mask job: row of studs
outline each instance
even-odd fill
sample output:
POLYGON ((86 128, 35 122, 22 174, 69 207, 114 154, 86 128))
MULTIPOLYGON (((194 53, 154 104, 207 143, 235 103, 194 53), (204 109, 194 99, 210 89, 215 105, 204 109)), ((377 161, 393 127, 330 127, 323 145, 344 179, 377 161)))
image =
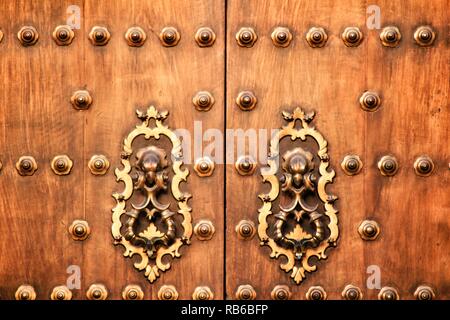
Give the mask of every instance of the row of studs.
MULTIPOLYGON (((256 291, 251 285, 245 284, 247 285, 240 285, 235 292, 235 298, 239 300, 252 300, 256 299, 256 291)), ((361 300, 363 297, 362 291, 359 287, 352 285, 347 285, 342 292, 342 298, 348 300, 361 300)), ((319 286, 312 286, 307 291, 305 295, 307 300, 327 300, 327 294, 323 287, 319 286)), ((419 300, 431 300, 435 298, 435 292, 430 286, 422 285, 414 291, 414 297, 419 300)), ((271 295, 272 299, 277 300, 289 300, 291 297, 291 293, 289 287, 285 285, 278 285, 272 290, 271 295)), ((399 294, 396 288, 390 287, 382 287, 378 295, 378 300, 399 300, 400 298, 399 294)))
MULTIPOLYGON (((379 170, 382 175, 387 177, 395 175, 398 172, 399 166, 398 160, 393 155, 385 155, 379 159, 377 165, 379 170)), ((357 155, 346 155, 341 163, 341 167, 344 173, 348 175, 356 175, 362 170, 363 164, 359 156, 357 155)), ((430 157, 426 155, 422 155, 415 160, 413 167, 416 174, 423 177, 430 176, 435 168, 434 163, 430 157)), ((235 164, 235 168, 239 174, 244 176, 251 175, 255 172, 257 164, 253 157, 249 155, 245 155, 239 157, 235 164)))
MULTIPOLYGON (((73 160, 67 155, 56 155, 49 164, 53 172, 57 175, 69 175, 73 166, 73 160)), ((34 174, 38 168, 38 164, 34 157, 26 155, 19 158, 15 165, 17 172, 23 176, 30 176, 34 174)), ((106 174, 110 166, 109 160, 103 155, 93 155, 88 163, 88 167, 93 175, 102 175, 106 174)), ((209 157, 203 157, 196 160, 194 165, 194 169, 198 176, 203 177, 212 176, 215 166, 214 161, 209 157)), ((3 166, 2 162, 0 160, 0 171, 2 170, 3 166)))
MULTIPOLYGON (((106 300, 108 297, 108 291, 103 284, 92 284, 88 289, 85 296, 90 300, 106 300)), ((139 285, 127 285, 122 292, 122 298, 125 300, 143 300, 145 294, 139 285)), ((252 300, 256 299, 256 292, 252 285, 240 285, 235 292, 235 298, 239 300, 252 300)), ((16 300, 36 300, 36 293, 33 287, 29 285, 22 285, 16 290, 15 297, 16 300)), ((173 285, 163 285, 159 290, 157 295, 159 300, 177 300, 179 296, 178 292, 173 285)), ((363 296, 361 289, 353 285, 347 285, 341 293, 343 299, 348 300, 361 300, 363 296)), ((429 286, 425 285, 421 285, 414 291, 414 297, 419 300, 432 300, 436 296, 434 290, 429 286)), ((277 285, 271 292, 271 296, 273 300, 289 300, 291 297, 291 291, 287 285, 277 285)), ((72 300, 72 292, 65 286, 56 286, 50 295, 50 300, 72 300)), ((307 300, 327 300, 327 294, 322 286, 312 286, 307 291, 305 295, 307 300)), ((196 287, 192 295, 192 300, 212 300, 214 295, 210 288, 206 286, 196 287)), ((392 287, 382 287, 378 295, 378 300, 399 300, 400 296, 396 288, 392 287)))
MULTIPOLYGON (((398 47, 402 37, 400 30, 394 26, 388 26, 383 28, 379 36, 382 45, 386 47, 398 47)), ((323 47, 327 43, 328 35, 324 28, 320 27, 311 27, 306 34, 305 39, 310 47, 315 48, 323 47)), ((429 26, 419 26, 414 33, 414 39, 417 44, 424 47, 433 45, 436 35, 435 31, 429 26)), ((271 34, 272 41, 275 46, 284 48, 289 46, 293 38, 292 32, 287 27, 276 27, 271 34)), ((243 27, 236 33, 236 41, 239 46, 248 48, 253 47, 258 38, 255 30, 251 27, 243 27)), ((359 46, 363 39, 363 34, 358 27, 348 27, 341 33, 341 38, 346 46, 351 47, 359 46)))
MULTIPOLYGON (((69 25, 60 25, 56 27, 52 33, 52 37, 56 44, 60 46, 66 46, 71 44, 75 38, 75 34, 69 25)), ((88 37, 92 44, 96 46, 103 46, 107 45, 111 37, 111 34, 107 28, 103 26, 94 26, 89 33, 88 37)), ((125 34, 125 39, 130 47, 140 47, 146 42, 147 36, 144 30, 139 27, 135 26, 128 29, 125 34)), ((20 43, 24 46, 31 46, 37 43, 39 39, 39 34, 35 27, 31 26, 24 26, 17 32, 17 37, 20 43)), ((173 27, 165 27, 160 31, 159 38, 162 45, 166 47, 171 47, 175 46, 179 43, 181 36, 177 29, 173 27)), ((208 27, 202 27, 197 30, 194 38, 199 47, 209 47, 213 45, 216 39, 216 35, 212 29, 208 27)), ((0 31, 0 43, 4 36, 3 32, 0 31)))
MULTIPOLYGON (((66 155, 56 155, 49 164, 53 172, 57 175, 67 175, 71 172, 73 165, 73 161, 66 155)), ((17 171, 20 175, 25 176, 30 176, 34 174, 38 168, 38 164, 34 157, 26 155, 19 158, 15 165, 17 171)), ((104 175, 108 171, 110 164, 107 158, 103 155, 93 155, 88 163, 88 167, 93 175, 104 175)), ((0 171, 3 167, 2 163, 0 160, 0 171)))
MULTIPOLYGON (((109 294, 107 288, 102 284, 92 284, 85 293, 88 300, 106 300, 109 294)), ((123 290, 121 295, 123 300, 144 300, 144 292, 139 285, 128 285, 123 290)), ((37 295, 35 289, 30 285, 21 285, 15 293, 15 300, 35 300, 37 295)), ((52 291, 50 295, 50 300, 72 300, 72 291, 66 286, 56 286, 52 291)), ((157 295, 159 300, 177 300, 179 295, 176 289, 173 285, 163 285, 159 290, 157 295)), ((208 286, 201 286, 196 287, 192 295, 192 300, 211 300, 215 297, 212 291, 208 286)))

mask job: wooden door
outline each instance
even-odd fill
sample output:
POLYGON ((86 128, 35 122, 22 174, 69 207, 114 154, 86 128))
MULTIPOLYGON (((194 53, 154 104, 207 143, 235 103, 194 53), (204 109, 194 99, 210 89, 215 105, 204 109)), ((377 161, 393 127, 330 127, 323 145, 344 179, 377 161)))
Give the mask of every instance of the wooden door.
POLYGON ((449 148, 448 20, 446 1, 378 1, 374 5, 362 0, 340 1, 200 0, 152 1, 98 0, 54 1, 1 1, 0 8, 1 139, 0 154, 0 299, 381 299, 450 298, 449 249, 449 148))
MULTIPOLYGON (((114 246, 112 234, 112 209, 117 204, 112 194, 124 190, 124 184, 116 182, 115 169, 122 169, 121 160, 124 138, 142 121, 136 117, 136 108, 145 112, 150 105, 170 112, 164 123, 172 129, 183 129, 193 133, 194 121, 201 121, 203 130, 210 128, 223 128, 224 48, 224 4, 220 1, 106 1, 2 1, 0 11, 1 30, 3 35, 0 45, 2 84, 1 95, 1 161, 3 166, 0 177, 1 203, 0 280, 0 295, 2 299, 14 299, 15 291, 22 285, 32 285, 38 299, 49 299, 54 287, 70 284, 79 270, 80 286, 71 289, 74 299, 85 299, 90 286, 94 284, 104 285, 110 299, 121 299, 126 285, 137 285, 143 290, 145 299, 156 299, 163 284, 173 286, 180 299, 190 299, 197 287, 209 287, 215 299, 223 297, 223 171, 218 164, 211 176, 201 177, 195 173, 193 162, 184 161, 191 174, 179 189, 192 195, 188 203, 192 210, 192 228, 201 220, 211 221, 216 231, 208 242, 192 235, 190 244, 180 248, 181 258, 173 258, 171 268, 151 284, 144 274, 133 267, 138 258, 125 258, 123 246, 114 246), (69 45, 58 45, 51 35, 56 27, 70 23, 75 37, 69 45), (51 160, 58 155, 67 155, 74 164, 69 175, 56 175, 51 168, 51 160), (191 101, 198 91, 208 91, 216 102, 208 112, 197 110, 191 101), (86 221, 91 229, 87 239, 79 241, 72 239, 69 228, 74 220, 86 221), (33 156, 38 168, 31 176, 20 176, 15 163, 23 156, 33 156), (105 174, 93 175, 88 165, 93 155, 103 155, 110 163, 105 174), (23 26, 32 26, 40 36, 35 44, 23 45, 16 36, 23 26), (76 110, 70 100, 77 90, 87 90, 92 98, 92 105, 76 110), (131 46, 125 37, 128 29, 139 26, 147 37, 142 46, 131 46), (107 45, 94 45, 89 36, 95 26, 106 28, 110 35, 107 45), (165 45, 160 38, 163 28, 175 28, 180 36, 178 43, 169 36, 165 45), (204 27, 212 29, 211 39, 196 41, 196 32, 204 27)), ((172 201, 170 210, 176 211, 176 204, 169 194, 163 201, 172 201)), ((163 287, 163 291, 176 296, 171 287, 163 287)), ((137 45, 143 40, 138 32, 135 38, 137 45)), ((164 148, 170 161, 171 150, 164 148)), ((135 151, 130 160, 133 164, 135 151)))
MULTIPOLYGON (((376 1, 376 7, 365 1, 228 1, 227 20, 227 128, 274 129, 287 125, 281 114, 283 110, 291 112, 296 107, 316 112, 312 123, 328 143, 329 168, 335 171, 334 181, 326 186, 327 194, 339 196, 333 207, 337 209, 339 236, 335 247, 330 246, 325 252, 327 259, 312 258, 312 264, 318 267, 297 284, 291 276, 295 270, 283 271, 279 266, 288 262, 285 255, 271 259, 269 254, 279 255, 285 247, 281 244, 273 250, 259 236, 266 228, 262 212, 269 201, 262 199, 271 191, 269 175, 265 184, 257 169, 254 174, 242 176, 231 166, 227 166, 227 249, 226 253, 227 277, 227 296, 233 298, 237 295, 264 299, 289 297, 293 299, 318 298, 341 299, 347 284, 358 288, 348 288, 346 297, 361 297, 365 299, 396 298, 395 290, 401 299, 414 299, 416 289, 422 285, 432 287, 433 294, 425 288, 419 296, 423 298, 435 294, 437 299, 448 299, 450 292, 448 241, 449 237, 449 167, 448 42, 448 16, 445 1, 376 1), (393 176, 383 176, 377 164, 385 156, 395 156, 398 169, 393 176), (257 103, 251 111, 242 111, 235 102, 240 92, 252 92, 257 103), (254 33, 255 44, 239 46, 235 36, 245 31, 254 33), (389 26, 397 27, 401 35, 400 43, 396 34, 383 46, 381 39, 389 26), (415 161, 427 155, 434 165, 431 175, 425 176, 432 167, 427 157, 422 163, 424 173, 414 171, 415 161), (429 26, 436 35, 426 32, 415 41, 415 32, 423 26, 429 26), (350 155, 358 156, 360 161, 350 158, 344 171, 340 164, 350 155), (345 37, 346 45, 342 35, 348 27, 353 27, 354 35, 345 37), (367 98, 360 103, 361 96, 368 91, 374 93, 367 98), (234 227, 245 225, 239 237, 234 227), (370 220, 368 227, 360 227, 365 220, 370 220), (279 39, 276 32, 284 34, 279 39)), ((316 154, 313 145, 285 138, 280 146, 280 157, 299 146, 316 154)), ((268 232, 271 239, 277 238, 271 229, 281 219, 272 217, 279 212, 278 202, 274 201, 268 232)), ((286 236, 293 226, 294 211, 281 232, 286 236)), ((387 161, 386 167, 393 173, 392 162, 387 161)), ((309 246, 304 253, 317 252, 309 246)), ((295 238, 304 240, 311 233, 295 238)), ((331 235, 321 241, 334 240, 331 235)), ((293 172, 281 169, 279 174, 293 172)), ((287 250, 294 251, 292 242, 287 250)), ((318 178, 322 173, 314 171, 318 178)), ((280 198, 286 193, 280 190, 280 198)))

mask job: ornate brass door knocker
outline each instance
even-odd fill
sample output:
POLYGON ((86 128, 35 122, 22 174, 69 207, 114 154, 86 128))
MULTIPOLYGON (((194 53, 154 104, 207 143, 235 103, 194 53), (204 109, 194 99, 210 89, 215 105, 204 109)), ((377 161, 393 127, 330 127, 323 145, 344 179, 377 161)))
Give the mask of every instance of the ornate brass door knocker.
POLYGON ((143 121, 125 138, 121 157, 122 169, 116 168, 115 173, 117 180, 125 184, 124 192, 112 194, 117 203, 113 211, 112 233, 115 245, 122 245, 125 249, 124 257, 131 257, 137 254, 142 258, 133 265, 140 271, 144 269, 145 275, 150 282, 154 282, 160 275, 160 271, 166 271, 171 267, 170 262, 163 261, 163 256, 180 257, 179 248, 184 245, 190 244, 190 239, 192 235, 191 209, 187 203, 191 195, 180 190, 179 186, 181 182, 186 181, 189 171, 183 167, 181 143, 176 134, 163 124, 168 115, 167 111, 158 112, 152 105, 146 112, 137 111, 137 117, 143 121), (166 151, 153 144, 133 150, 133 142, 140 136, 144 137, 146 142, 155 143, 163 135, 170 140, 172 147, 171 152, 172 160, 167 159, 166 151), (159 197, 170 191, 178 206, 177 211, 172 211, 170 202, 164 203, 160 202, 159 197), (173 176, 170 180, 168 172, 170 160, 173 176), (135 197, 142 199, 136 201, 135 197))
POLYGON ((317 265, 310 265, 309 259, 315 256, 318 260, 327 258, 325 252, 327 248, 336 246, 336 242, 338 238, 337 210, 332 206, 337 197, 326 192, 326 185, 332 182, 335 175, 335 171, 329 168, 329 157, 327 151, 327 142, 323 137, 310 123, 314 117, 314 112, 306 113, 297 107, 292 113, 283 111, 283 118, 288 122, 271 140, 268 167, 262 168, 261 173, 264 182, 270 183, 271 187, 269 193, 258 195, 263 204, 259 211, 259 219, 258 232, 262 246, 269 246, 272 250, 270 257, 274 259, 284 255, 288 260, 279 266, 286 272, 291 272, 291 277, 298 285, 305 277, 305 272, 312 272, 317 269, 317 265), (297 146, 283 153, 281 160, 281 173, 279 169, 279 142, 288 136, 293 144, 300 138, 302 146, 297 146), (313 147, 305 141, 308 139, 315 142, 313 147), (273 205, 279 197, 278 210, 273 205), (296 128, 297 120, 302 126, 296 128), (318 148, 314 154, 310 149, 318 148), (280 197, 280 184, 282 193, 280 197))

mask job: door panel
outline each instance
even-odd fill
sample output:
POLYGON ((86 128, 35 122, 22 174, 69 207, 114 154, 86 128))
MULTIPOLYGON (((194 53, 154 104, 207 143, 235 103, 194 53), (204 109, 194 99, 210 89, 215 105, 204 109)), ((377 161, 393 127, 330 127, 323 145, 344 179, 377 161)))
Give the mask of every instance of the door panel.
POLYGON ((190 171, 188 182, 181 185, 181 189, 193 195, 189 203, 192 208, 193 225, 204 218, 213 222, 216 232, 210 241, 200 241, 193 235, 191 245, 181 248, 181 259, 174 259, 170 270, 163 273, 153 285, 132 266, 138 259, 123 258, 124 248, 114 246, 111 234, 111 209, 116 205, 111 193, 123 190, 123 184, 116 183, 114 171, 120 164, 123 139, 140 122, 135 113, 136 109, 145 110, 151 105, 171 113, 165 123, 172 129, 184 129, 193 133, 194 121, 201 121, 204 131, 210 128, 223 128, 224 46, 224 4, 219 1, 113 1, 65 1, 61 2, 21 1, 1 3, 2 29, 5 37, 0 45, 2 73, 5 79, 1 97, 5 111, 2 115, 2 180, 1 231, 12 236, 1 241, 3 255, 0 263, 1 297, 12 299, 19 284, 33 285, 39 299, 48 299, 53 287, 66 284, 68 265, 78 265, 81 271, 81 289, 72 289, 75 299, 84 299, 90 284, 104 284, 111 299, 121 299, 124 286, 137 283, 144 291, 145 299, 156 299, 161 285, 174 285, 181 299, 189 299, 197 286, 208 286, 218 300, 222 297, 223 248, 223 171, 218 164, 211 177, 200 177, 194 172, 191 159, 184 164, 190 171), (69 46, 57 46, 51 36, 53 29, 66 21, 66 9, 72 4, 78 6, 81 12, 80 29, 75 29, 75 38, 69 46), (74 162, 73 171, 67 176, 57 176, 51 171, 49 162, 56 154, 68 154, 74 162), (18 175, 14 166, 19 156, 30 154, 36 158, 39 168, 33 176, 23 177, 18 175), (33 25, 41 35, 35 46, 22 47, 15 36, 22 25, 33 25), (74 219, 87 220, 92 231, 85 241, 73 241, 67 229, 74 219), (70 103, 71 94, 80 89, 88 90, 94 100, 88 110, 74 110, 70 103), (128 46, 124 36, 128 28, 139 25, 148 36, 142 48, 128 46), (196 111, 191 98, 199 91, 209 91, 216 101, 208 112, 196 111), (105 155, 111 166, 105 175, 92 175, 87 165, 93 155, 105 155), (93 26, 106 26, 111 36, 106 46, 93 46, 88 37, 93 26), (199 47, 194 37, 199 27, 210 27, 218 37, 211 47, 199 47), (181 36, 179 43, 171 48, 162 46, 159 37, 161 30, 169 26, 175 27, 181 36), (215 252, 205 256, 204 252, 215 252))
MULTIPOLYGON (((441 299, 448 298, 450 278, 443 268, 449 261, 449 255, 441 249, 448 237, 448 220, 449 204, 444 195, 448 190, 448 147, 444 142, 448 136, 448 50, 445 38, 448 23, 443 2, 433 2, 433 6, 417 1, 405 3, 386 1, 376 2, 381 10, 382 26, 396 25, 402 32, 402 40, 397 48, 382 47, 379 36, 381 30, 369 30, 366 24, 366 2, 359 1, 306 1, 229 1, 227 14, 227 129, 276 129, 286 124, 281 115, 282 110, 292 111, 295 107, 316 111, 314 124, 327 140, 331 166, 336 173, 335 180, 326 190, 339 197, 337 203, 340 235, 336 247, 327 251, 328 259, 319 261, 317 269, 297 286, 279 266, 282 261, 269 258, 270 248, 260 247, 258 234, 246 242, 237 236, 235 228, 241 220, 250 220, 258 228, 258 210, 262 205, 259 194, 268 192, 269 187, 263 184, 259 169, 265 166, 260 164, 254 175, 242 176, 231 166, 227 167, 227 248, 226 255, 227 297, 234 299, 241 285, 252 285, 257 298, 270 299, 275 288, 280 285, 288 286, 292 299, 305 299, 309 287, 322 286, 329 299, 341 299, 344 287, 351 284, 360 288, 364 298, 377 299, 380 290, 367 288, 373 268, 380 267, 381 287, 395 287, 402 299, 413 299, 416 288, 422 284, 430 285, 441 299), (414 42, 413 33, 420 25, 430 25, 439 34, 431 47, 420 47, 414 42), (359 103, 360 96, 367 90, 378 92, 382 100, 381 108, 374 112, 363 111, 359 103), (399 163, 399 171, 392 177, 382 176, 376 165, 383 155, 395 155, 399 163), (382 231, 375 241, 362 241, 357 229, 364 220, 375 220, 382 231), (413 167, 414 161, 423 154, 432 158, 436 168, 430 177, 416 176, 413 167), (346 175, 340 167, 345 155, 359 155, 363 166, 359 175, 346 175), (323 27, 329 38, 323 47, 312 48, 305 39, 311 27, 323 27), (347 47, 340 36, 346 27, 358 27, 364 36, 359 46, 347 47), (276 47, 270 35, 278 27, 289 28, 293 38, 288 47, 276 47), (242 111, 234 102, 242 91, 252 91, 257 99, 256 107, 250 111, 242 111), (251 47, 239 46, 235 38, 241 28, 253 28, 258 40, 251 47)), ((280 155, 291 146, 281 144, 280 155)))

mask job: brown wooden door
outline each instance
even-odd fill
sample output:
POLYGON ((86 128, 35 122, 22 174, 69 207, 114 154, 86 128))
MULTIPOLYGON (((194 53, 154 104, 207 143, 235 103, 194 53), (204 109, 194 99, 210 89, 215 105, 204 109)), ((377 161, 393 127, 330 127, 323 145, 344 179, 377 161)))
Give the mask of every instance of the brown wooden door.
POLYGON ((37 298, 110 299, 137 298, 152 299, 221 299, 390 298, 411 299, 420 298, 450 299, 449 249, 449 182, 448 29, 446 1, 377 1, 376 6, 364 1, 200 1, 19 1, 1 1, 0 8, 1 139, 0 206, 0 299, 37 298))

